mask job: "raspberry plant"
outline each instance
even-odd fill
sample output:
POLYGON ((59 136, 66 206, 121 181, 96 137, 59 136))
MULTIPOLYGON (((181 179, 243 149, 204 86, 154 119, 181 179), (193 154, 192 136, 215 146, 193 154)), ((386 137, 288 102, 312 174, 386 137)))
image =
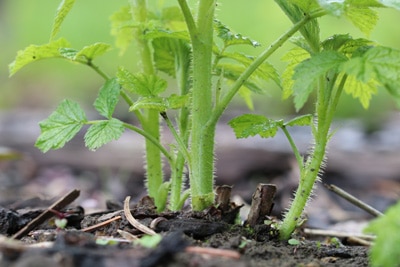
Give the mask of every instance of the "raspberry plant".
POLYGON ((177 0, 178 5, 154 11, 149 10, 145 0, 134 0, 111 15, 112 33, 116 38, 116 45, 123 53, 132 42, 140 55, 141 71, 136 73, 129 72, 129 66, 122 66, 112 75, 104 73, 95 63, 95 59, 108 51, 112 46, 100 42, 75 50, 65 38, 57 38, 64 19, 73 6, 75 0, 63 0, 56 14, 49 42, 42 45, 32 45, 19 52, 14 62, 10 64, 10 76, 26 65, 45 58, 59 58, 91 67, 104 81, 93 106, 104 119, 91 121, 75 101, 65 99, 50 116, 40 123, 41 133, 35 145, 44 152, 62 147, 80 131, 83 125, 90 125, 85 135, 86 146, 93 151, 120 137, 125 130, 131 130, 143 136, 146 141, 146 185, 149 195, 154 198, 157 207, 161 212, 167 205, 170 210, 179 210, 190 195, 193 210, 203 210, 214 203, 214 137, 217 123, 224 111, 238 93, 251 103, 250 93, 261 93, 265 91, 263 82, 272 81, 282 88, 284 99, 293 96, 296 109, 300 110, 315 89, 317 95, 314 113, 296 118, 288 122, 281 120, 272 120, 260 115, 246 114, 234 119, 230 123, 239 139, 258 134, 263 137, 273 137, 278 129, 283 130, 291 144, 299 166, 301 176, 295 197, 280 228, 280 237, 287 240, 300 221, 303 210, 310 196, 323 164, 327 144, 331 136, 330 127, 340 96, 345 92, 359 99, 362 105, 367 108, 371 97, 379 87, 387 89, 395 99, 399 97, 400 51, 379 45, 365 38, 354 38, 347 34, 337 34, 325 40, 320 40, 318 18, 328 15, 335 16, 345 16, 367 36, 378 19, 375 8, 391 7, 400 9, 398 2, 394 0, 303 0, 275 1, 294 24, 256 57, 233 51, 232 47, 243 45, 259 47, 257 42, 232 31, 215 17, 216 0, 199 0, 196 6, 190 6, 186 0, 177 0), (299 153, 288 129, 294 125, 311 126, 315 145, 307 159, 299 153), (281 77, 267 59, 289 40, 296 46, 282 58, 289 63, 281 77), (140 121, 140 126, 132 125, 114 117, 114 109, 122 99, 129 107, 129 111, 140 121), (174 143, 166 147, 161 143, 160 122, 168 127, 175 139, 174 143), (162 73, 174 78, 176 90, 166 97, 167 82, 162 73), (171 177, 166 178, 163 173, 163 157, 167 161, 171 170, 171 177), (186 173, 189 178, 189 188, 183 188, 186 173), (173 108, 176 116, 170 120, 173 108))

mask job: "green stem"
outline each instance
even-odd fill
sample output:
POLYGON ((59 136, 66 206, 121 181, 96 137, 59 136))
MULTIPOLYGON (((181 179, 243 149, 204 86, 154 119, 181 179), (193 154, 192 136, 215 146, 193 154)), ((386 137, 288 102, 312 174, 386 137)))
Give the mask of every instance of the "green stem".
POLYGON ((212 64, 213 23, 216 0, 200 0, 198 5, 197 22, 195 24, 187 6, 186 1, 179 0, 180 5, 189 29, 193 50, 193 81, 191 111, 191 141, 190 145, 191 149, 191 164, 189 168, 190 174, 190 181, 192 204, 193 210, 203 210, 212 204, 214 200, 213 186, 214 162, 214 137, 215 133, 214 129, 205 129, 204 126, 211 115, 212 109, 212 86, 211 82, 212 74, 211 68, 212 64))
POLYGON ((309 198, 310 198, 312 191, 322 166, 326 151, 326 147, 330 137, 329 131, 337 105, 345 83, 347 76, 344 75, 338 86, 335 94, 332 94, 333 83, 330 88, 326 88, 327 83, 322 78, 319 86, 316 109, 317 109, 317 126, 314 134, 315 142, 315 147, 306 164, 300 171, 300 179, 299 186, 296 191, 294 199, 280 227, 280 237, 282 240, 286 240, 290 238, 290 236, 301 220, 301 216, 309 198), (330 98, 326 99, 326 93, 330 93, 330 98))
POLYGON ((232 86, 226 95, 224 96, 216 107, 206 126, 207 127, 213 127, 221 116, 228 105, 241 87, 247 80, 257 69, 261 64, 265 61, 279 48, 302 27, 311 20, 323 16, 327 12, 319 10, 309 14, 295 24, 285 33, 281 36, 274 42, 252 62, 252 64, 243 72, 232 86))
POLYGON ((304 166, 303 158, 300 153, 292 137, 288 131, 286 127, 287 126, 282 126, 281 128, 283 131, 289 142, 293 152, 295 155, 299 168, 301 168, 301 170, 304 166))
MULTIPOLYGON (((158 199, 158 191, 163 182, 162 160, 160 151, 158 146, 157 146, 146 137, 146 176, 147 174, 146 186, 149 194, 155 201, 156 207, 162 207, 166 204, 159 201, 166 201, 163 199, 158 199)), ((138 46, 139 53, 144 73, 151 75, 155 73, 153 64, 151 51, 147 40, 144 39, 142 35, 143 31, 142 27, 138 27, 136 31, 136 39, 138 46)), ((147 109, 141 121, 143 130, 150 134, 155 140, 160 141, 160 137, 159 114, 157 110, 147 109)), ((147 22, 147 11, 146 0, 132 0, 132 12, 137 22, 143 25, 147 22)))
POLYGON ((157 147, 160 152, 164 155, 170 165, 173 166, 175 163, 173 158, 171 155, 159 141, 147 132, 133 125, 127 123, 123 123, 123 125, 124 127, 133 131, 143 136, 147 140, 157 147))

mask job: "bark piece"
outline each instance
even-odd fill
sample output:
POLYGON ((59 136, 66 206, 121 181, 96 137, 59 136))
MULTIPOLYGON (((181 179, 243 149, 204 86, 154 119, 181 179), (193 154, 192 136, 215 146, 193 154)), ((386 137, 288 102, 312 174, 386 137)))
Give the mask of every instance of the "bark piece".
POLYGON ((262 224, 266 217, 271 213, 273 206, 273 200, 277 189, 275 184, 258 184, 257 188, 252 197, 251 209, 250 210, 247 221, 248 224, 253 227, 258 224, 262 224))

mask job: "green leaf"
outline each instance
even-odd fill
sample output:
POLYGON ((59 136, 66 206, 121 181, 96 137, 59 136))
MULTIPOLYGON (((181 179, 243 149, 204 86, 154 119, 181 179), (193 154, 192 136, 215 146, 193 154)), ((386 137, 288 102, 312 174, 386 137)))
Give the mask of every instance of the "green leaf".
POLYGON ((347 74, 355 76, 356 79, 364 83, 368 83, 372 80, 377 82, 387 89, 394 97, 400 99, 400 51, 392 48, 378 46, 369 49, 364 53, 356 57, 351 58, 349 61, 342 64, 340 69, 347 74))
POLYGON ((104 54, 105 53, 110 50, 110 45, 103 43, 96 43, 88 46, 86 46, 82 49, 76 54, 76 58, 83 57, 84 57, 89 61, 94 59, 94 58, 104 54))
POLYGON ((214 20, 214 28, 217 35, 224 43, 225 47, 227 47, 233 45, 242 45, 240 44, 246 45, 250 45, 254 47, 257 47, 261 45, 256 41, 252 40, 247 37, 245 37, 240 34, 236 34, 231 31, 227 26, 223 24, 218 20, 214 20))
POLYGON ((252 94, 251 90, 246 87, 243 86, 239 89, 238 94, 245 102, 249 110, 254 110, 254 105, 252 99, 252 94))
POLYGON ((190 37, 188 32, 186 31, 178 31, 180 32, 166 30, 162 29, 154 29, 146 32, 144 36, 147 39, 151 39, 164 38, 162 37, 168 38, 182 40, 189 42, 190 41, 190 37))
POLYGON ((56 40, 44 45, 31 45, 23 50, 18 51, 16 58, 9 66, 9 71, 11 77, 14 74, 23 67, 31 63, 45 58, 64 57, 60 52, 60 48, 71 46, 65 39, 61 38, 61 39, 56 40))
POLYGON ((282 74, 282 81, 283 93, 282 97, 283 99, 287 99, 289 97, 293 94, 293 87, 294 83, 293 76, 295 72, 295 67, 303 61, 309 58, 310 58, 310 54, 305 50, 299 47, 297 47, 288 51, 282 58, 283 61, 285 61, 289 62, 286 68, 282 74))
POLYGON ((84 111, 81 109, 77 103, 69 100, 64 100, 50 116, 45 120, 39 123, 41 133, 37 140, 35 144, 41 151, 46 152, 51 149, 57 149, 61 148, 78 133, 81 128, 87 121, 84 111))
POLYGON ((375 26, 379 18, 377 12, 367 7, 360 7, 352 5, 346 5, 345 9, 345 13, 349 20, 366 35, 367 35, 368 37, 372 30, 375 26))
POLYGON ((303 11, 308 12, 309 12, 319 7, 318 1, 316 0, 306 0, 308 1, 300 0, 291 0, 289 1, 301 8, 303 11))
POLYGON ((50 36, 50 40, 53 40, 60 30, 61 25, 63 22, 65 18, 72 8, 75 2, 75 0, 63 0, 60 4, 57 10, 56 16, 53 24, 52 31, 50 36))
POLYGON ((115 43, 116 47, 120 49, 120 55, 123 55, 134 38, 133 31, 134 27, 132 22, 131 7, 129 6, 122 7, 110 17, 111 23, 111 33, 115 38, 115 43))
POLYGON ((336 70, 339 65, 343 62, 347 61, 347 57, 340 53, 333 51, 323 51, 319 53, 314 55, 309 59, 302 62, 296 66, 294 76, 293 74, 294 83, 293 87, 294 97, 294 101, 296 109, 297 110, 301 109, 307 100, 310 94, 313 90, 319 78, 326 73, 331 70, 336 70))
POLYGON ((157 38, 152 41, 153 51, 154 49, 153 56, 155 65, 157 69, 164 72, 173 77, 177 76, 176 75, 176 68, 181 69, 181 68, 186 70, 186 72, 189 72, 191 60, 191 49, 189 44, 190 43, 184 40, 166 37, 160 37, 162 38, 157 38))
POLYGON ((120 138, 124 130, 123 123, 117 119, 113 118, 106 121, 101 121, 94 124, 89 128, 84 137, 86 146, 91 150, 95 150, 107 143, 113 140, 116 140, 120 138))
POLYGON ((312 124, 313 116, 310 114, 306 114, 308 115, 303 115, 295 118, 283 124, 286 126, 308 126, 312 124))
POLYGON ((142 246, 148 248, 154 248, 161 242, 162 238, 163 237, 159 234, 155 234, 157 235, 145 235, 138 240, 136 240, 135 239, 134 244, 142 246))
POLYGON ((130 91, 140 96, 147 97, 153 97, 165 91, 167 87, 167 82, 163 79, 158 76, 153 75, 149 75, 142 73, 132 74, 127 70, 121 67, 117 73, 118 82, 122 85, 121 86, 130 91))
POLYGON ((275 136, 278 129, 283 126, 283 120, 274 121, 276 120, 271 120, 261 115, 249 114, 245 114, 231 120, 228 123, 233 129, 237 138, 246 138, 250 136, 260 135, 263 138, 267 138, 275 136))
POLYGON ((98 95, 94 103, 94 106, 99 113, 105 117, 111 119, 113 113, 118 102, 118 98, 120 93, 120 86, 116 78, 114 78, 106 81, 104 85, 101 88, 98 95))
POLYGON ((357 80, 355 76, 349 75, 346 80, 345 88, 344 88, 346 93, 351 95, 355 98, 358 98, 364 108, 367 109, 369 106, 370 100, 372 96, 372 95, 377 93, 377 82, 374 80, 369 80, 369 81, 364 83, 364 82, 357 80))
POLYGON ((400 235, 398 234, 400 231, 400 202, 391 207, 386 211, 384 215, 372 221, 363 231, 367 233, 372 233, 376 235, 376 238, 372 247, 369 254, 372 266, 373 267, 383 266, 388 267, 397 267, 399 263, 400 255, 399 245, 400 243, 400 235))

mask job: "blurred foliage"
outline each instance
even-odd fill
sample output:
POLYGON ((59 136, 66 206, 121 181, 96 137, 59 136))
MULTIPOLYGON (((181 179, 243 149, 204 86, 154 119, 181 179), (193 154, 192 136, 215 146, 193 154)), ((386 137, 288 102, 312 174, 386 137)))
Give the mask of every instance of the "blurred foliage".
MULTIPOLYGON (((37 0, 33 1, 0 1, 0 82, 0 109, 23 108, 52 108, 64 98, 72 98, 85 105, 90 105, 103 81, 91 69, 78 65, 74 66, 66 62, 59 60, 40 62, 28 67, 10 79, 8 77, 8 64, 13 61, 17 52, 31 44, 44 44, 49 40, 53 17, 59 1, 37 0)), ((263 46, 267 46, 288 28, 291 23, 273 1, 253 0, 250 5, 248 1, 241 1, 219 0, 217 11, 218 19, 235 31, 245 35, 257 41, 263 46)), ((77 49, 95 42, 102 42, 114 45, 114 40, 110 33, 110 15, 122 6, 127 4, 126 0, 103 1, 100 6, 96 0, 78 1, 62 26, 59 37, 65 36, 72 44, 77 49), (96 6, 95 13, 92 6, 96 6)), ((373 126, 387 111, 395 109, 395 105, 389 98, 383 90, 379 90, 378 97, 373 97, 369 110, 364 110, 360 104, 349 96, 343 97, 337 112, 337 117, 360 117, 373 126)), ((393 10, 379 10, 381 19, 369 38, 383 45, 400 48, 400 33, 393 21, 397 20, 398 13, 393 10)), ((282 92, 273 83, 267 83, 271 88, 265 97, 257 97, 255 104, 255 111, 263 112, 269 116, 280 116, 294 112, 291 100, 281 101, 282 92)), ((109 74, 115 73, 118 65, 122 65, 134 72, 138 65, 136 52, 132 48, 120 58, 118 49, 113 50, 95 61, 109 74)), ((326 17, 321 20, 322 39, 337 33, 349 33, 355 38, 365 36, 346 20, 333 17, 326 17)), ((276 53, 275 57, 271 58, 271 62, 281 70, 285 64, 280 59, 284 50, 289 47, 284 47, 281 53, 276 53)), ((155 0, 150 2, 154 7, 161 6, 176 5, 176 0, 155 0)), ((242 47, 243 52, 254 55, 260 54, 261 48, 242 47)), ((243 101, 237 101, 237 105, 243 104, 243 101)), ((311 111, 306 108, 302 112, 311 111)))

